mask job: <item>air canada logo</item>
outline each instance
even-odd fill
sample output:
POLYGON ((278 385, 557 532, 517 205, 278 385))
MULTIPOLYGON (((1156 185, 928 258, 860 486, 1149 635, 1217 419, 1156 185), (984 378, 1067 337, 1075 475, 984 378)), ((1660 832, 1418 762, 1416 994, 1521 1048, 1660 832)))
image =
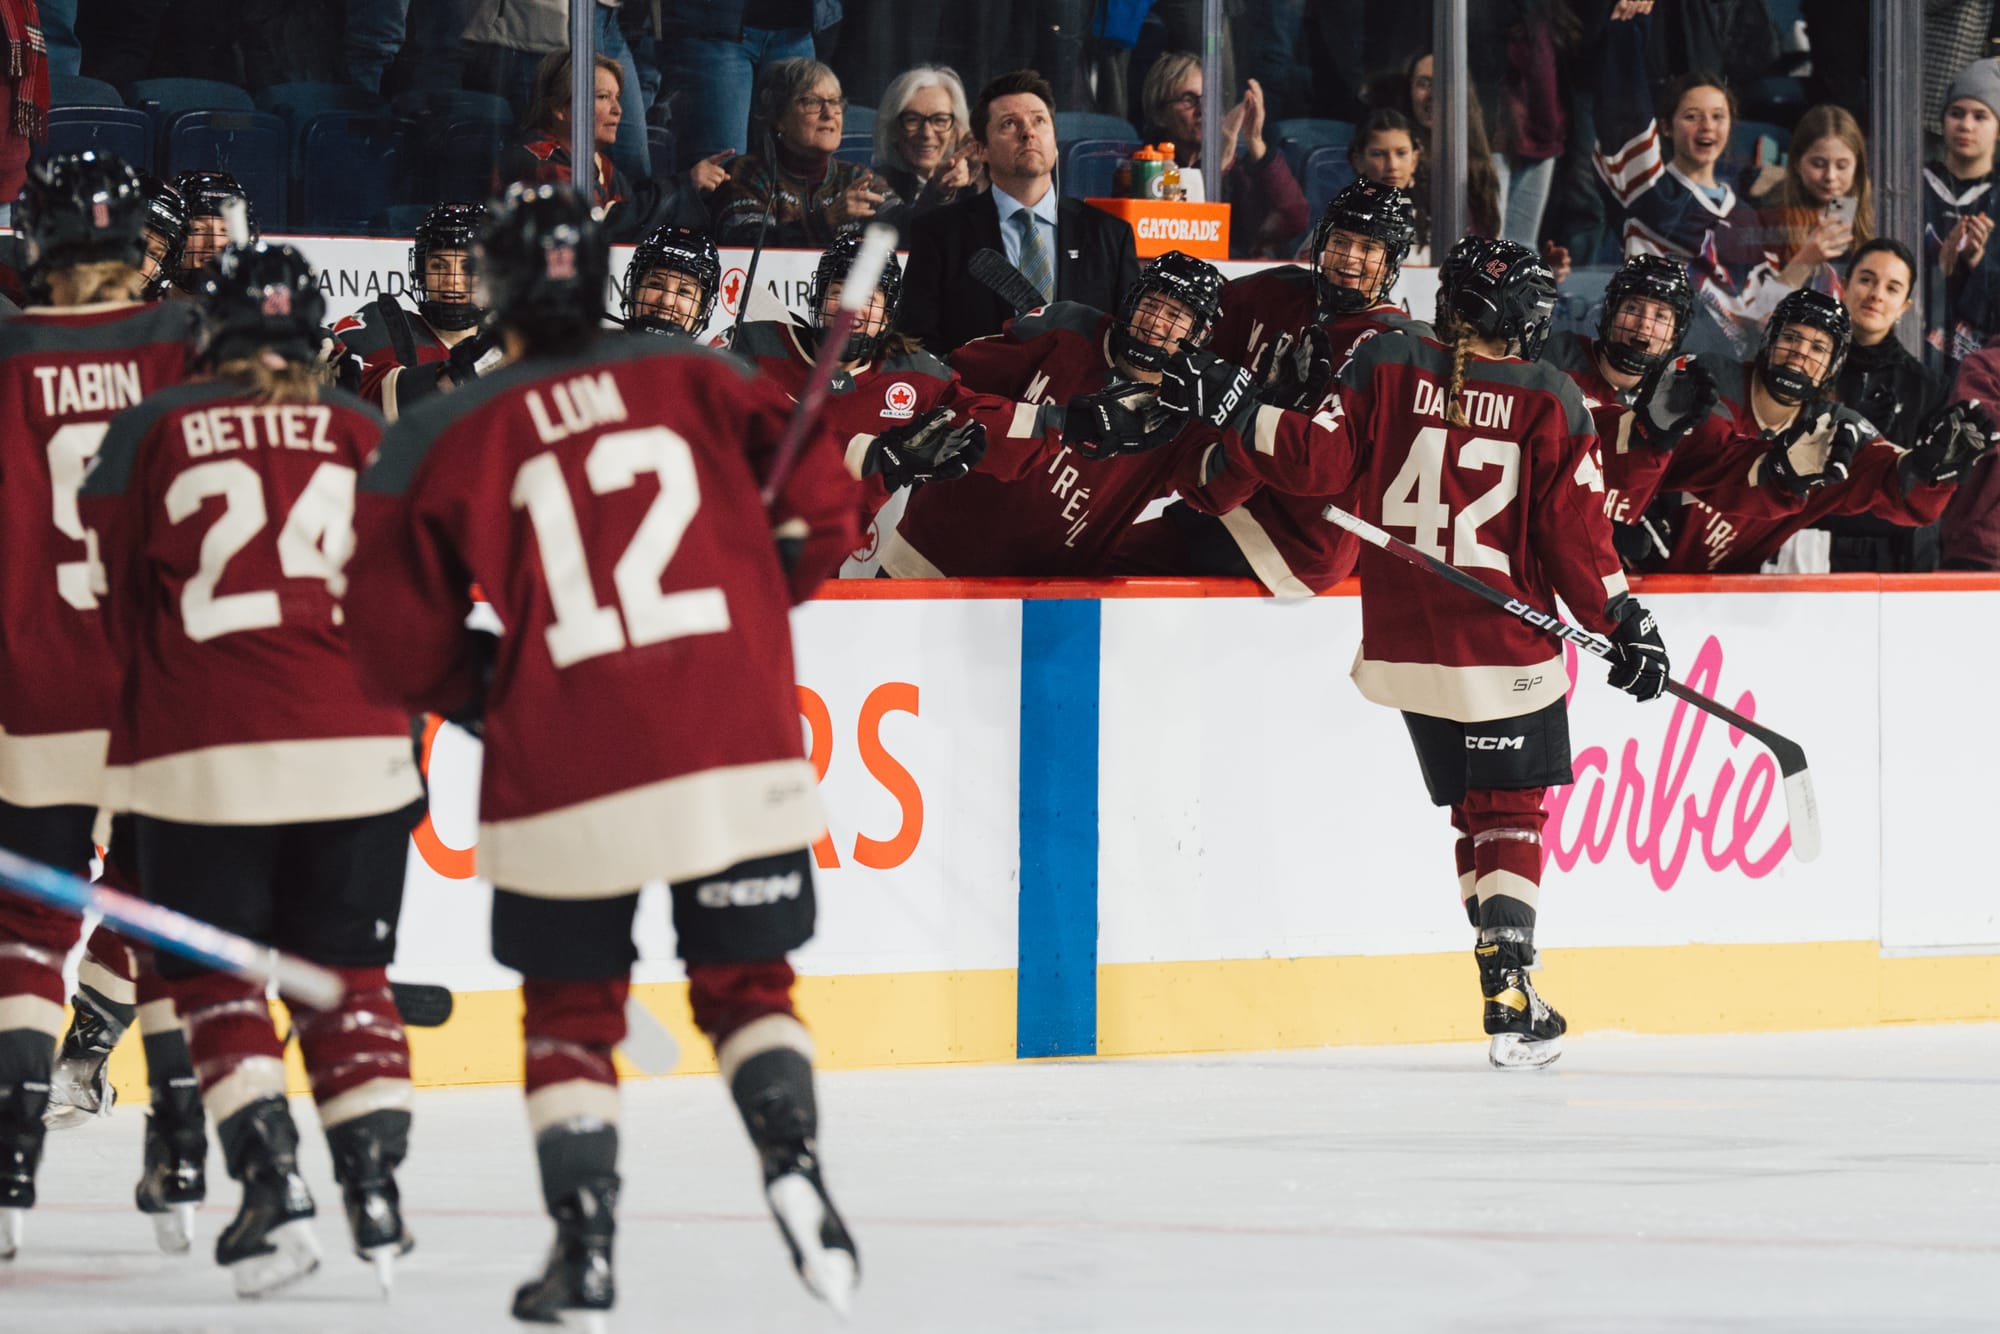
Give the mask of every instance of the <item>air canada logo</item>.
POLYGON ((269 287, 264 290, 260 313, 268 317, 285 317, 291 315, 293 309, 292 294, 289 288, 281 287, 269 287))
POLYGON ((885 406, 882 416, 908 421, 914 416, 917 400, 916 390, 907 382, 897 381, 888 387, 885 394, 885 406))

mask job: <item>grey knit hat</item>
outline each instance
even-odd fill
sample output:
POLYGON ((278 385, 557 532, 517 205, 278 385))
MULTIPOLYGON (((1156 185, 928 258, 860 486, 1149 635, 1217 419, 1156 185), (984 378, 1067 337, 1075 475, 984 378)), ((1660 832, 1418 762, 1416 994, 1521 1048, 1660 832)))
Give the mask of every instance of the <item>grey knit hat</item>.
POLYGON ((1945 107, 1960 99, 1971 99, 1983 103, 2000 118, 2000 58, 1988 58, 1975 61, 1962 69, 1948 88, 1943 105, 1945 107))

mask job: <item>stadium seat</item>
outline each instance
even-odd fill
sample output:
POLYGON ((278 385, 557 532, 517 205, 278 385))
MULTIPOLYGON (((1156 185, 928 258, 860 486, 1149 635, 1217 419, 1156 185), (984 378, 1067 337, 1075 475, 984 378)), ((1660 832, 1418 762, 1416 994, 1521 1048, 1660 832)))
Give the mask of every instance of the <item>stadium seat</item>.
POLYGON ((321 114, 338 111, 368 113, 378 116, 387 114, 387 108, 380 97, 353 85, 322 82, 294 82, 272 85, 257 94, 255 100, 258 109, 278 115, 285 121, 291 132, 290 152, 295 162, 301 152, 307 127, 321 114))
POLYGON ((256 207, 260 228, 278 230, 287 223, 288 175, 287 137, 284 122, 273 114, 251 111, 187 111, 178 116, 169 127, 164 176, 190 170, 211 170, 231 173, 240 183, 256 207))
POLYGON ((455 89, 415 89, 400 95, 391 103, 395 115, 418 121, 492 120, 512 125, 516 119, 514 110, 506 98, 494 94, 455 89))
POLYGON ((1732 180, 1753 176, 1761 165, 1786 162, 1791 135, 1787 128, 1775 123, 1751 120, 1738 120, 1733 124, 1730 139, 1718 168, 1718 178, 1732 180))
POLYGON ((417 227, 430 208, 430 204, 397 204, 389 207, 373 219, 369 230, 374 235, 381 237, 406 238, 413 237, 417 227))
POLYGON ((166 122, 185 112, 200 110, 254 111, 256 107, 249 93, 234 85, 205 79, 162 78, 137 81, 128 87, 126 100, 129 105, 147 110, 159 121, 166 122))
POLYGON ((1127 161, 1140 146, 1137 140, 1086 139, 1064 144, 1061 151, 1059 185, 1064 196, 1079 199, 1112 197, 1115 187, 1115 173, 1120 163, 1127 161))
POLYGON ((1334 195, 1357 178, 1349 161, 1347 147, 1343 145, 1326 145, 1315 149, 1306 155, 1300 183, 1312 217, 1317 218, 1334 195))
POLYGON ((366 233, 373 219, 399 200, 399 185, 404 177, 409 138, 405 124, 388 116, 333 110, 316 115, 306 127, 300 159, 300 226, 309 232, 366 233))
POLYGON ((872 134, 855 132, 850 128, 844 133, 839 147, 834 154, 835 159, 864 166, 872 165, 874 150, 872 134))
POLYGON ((1094 112, 1072 111, 1057 111, 1054 117, 1055 136, 1059 145, 1085 140, 1112 140, 1124 142, 1136 142, 1141 138, 1131 123, 1120 117, 1094 112))
POLYGON ((466 118, 449 121, 434 132, 427 126, 419 125, 419 168, 413 193, 426 202, 486 200, 498 193, 504 184, 499 175, 500 165, 513 134, 511 123, 484 118, 466 118))
POLYGON ((1273 123, 1266 138, 1275 144, 1297 180, 1303 181, 1306 159, 1313 151, 1325 147, 1337 147, 1344 154, 1352 143, 1355 127, 1352 123, 1338 120, 1314 118, 1289 118, 1273 123))
POLYGON ((843 120, 844 136, 860 134, 872 134, 877 118, 877 112, 874 108, 851 104, 846 110, 843 120))
POLYGON ((76 76, 51 75, 51 107, 100 107, 119 108, 126 104, 114 86, 101 80, 76 76))
POLYGON ((143 111, 124 108, 84 106, 57 106, 48 115, 49 132, 46 141, 36 145, 32 160, 39 162, 54 154, 88 151, 115 154, 136 170, 150 171, 153 160, 154 131, 151 118, 143 111))

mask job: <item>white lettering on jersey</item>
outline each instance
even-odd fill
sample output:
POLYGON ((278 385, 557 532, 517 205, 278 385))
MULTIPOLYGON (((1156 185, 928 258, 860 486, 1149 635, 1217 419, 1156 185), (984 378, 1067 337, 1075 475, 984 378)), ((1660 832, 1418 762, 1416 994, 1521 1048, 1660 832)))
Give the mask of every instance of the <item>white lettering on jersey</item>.
POLYGON ((143 395, 140 370, 136 360, 119 363, 94 363, 34 368, 33 373, 41 385, 46 415, 54 417, 86 412, 120 411, 138 403, 143 395))
POLYGON ((530 390, 526 396, 528 410, 540 440, 548 445, 598 426, 628 421, 628 413, 611 372, 580 376, 549 387, 546 402, 540 390, 530 390))
POLYGON ((1603 492, 1606 487, 1598 450, 1593 448, 1586 451, 1580 459, 1574 477, 1575 483, 1595 492, 1603 492))
MULTIPOLYGON (((1467 425, 1485 429, 1510 430, 1514 398, 1490 390, 1466 389, 1461 392, 1460 400, 1467 425)), ((1445 388, 1435 382, 1419 379, 1417 383, 1412 409, 1414 416, 1448 417, 1449 397, 1445 388)))
POLYGON ((332 410, 326 406, 301 404, 234 404, 192 412, 181 418, 183 441, 189 456, 196 458, 242 450, 266 448, 333 454, 337 448, 329 437, 332 410))
POLYGON ((1067 447, 1061 447, 1048 466, 1047 473, 1055 478, 1051 486, 1051 494, 1059 498, 1067 498, 1060 517, 1070 525, 1064 545, 1073 548, 1078 537, 1089 522, 1089 511, 1080 507, 1091 497, 1091 487, 1075 485, 1082 477, 1080 469, 1065 462, 1070 451, 1067 447))
POLYGON ((1028 385, 1023 395, 1023 402, 1053 404, 1054 400, 1047 392, 1051 377, 1045 372, 1038 372, 1028 385))

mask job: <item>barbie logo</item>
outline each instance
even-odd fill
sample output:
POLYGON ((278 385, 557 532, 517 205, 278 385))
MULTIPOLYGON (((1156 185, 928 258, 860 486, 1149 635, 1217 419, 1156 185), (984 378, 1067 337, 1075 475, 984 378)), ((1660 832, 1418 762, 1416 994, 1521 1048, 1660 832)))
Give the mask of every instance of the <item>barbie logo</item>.
MULTIPOLYGON (((1640 740, 1626 739, 1614 764, 1605 746, 1590 746, 1575 752, 1575 783, 1548 791, 1544 804, 1549 820, 1544 832, 1544 857, 1566 872, 1584 858, 1601 865, 1622 846, 1633 862, 1647 867, 1658 890, 1672 890, 1690 856, 1697 851, 1712 871, 1735 868, 1751 880, 1767 876, 1787 854, 1791 841, 1781 798, 1774 803, 1780 779, 1776 763, 1754 740, 1682 702, 1673 700, 1663 742, 1655 753, 1643 754, 1640 740)), ((1705 639, 1685 679, 1692 688, 1718 698, 1724 654, 1713 635, 1705 639)), ((1732 704, 1739 713, 1755 718, 1755 697, 1746 690, 1732 704)), ((1576 648, 1564 647, 1573 691, 1578 664, 1576 648)))

